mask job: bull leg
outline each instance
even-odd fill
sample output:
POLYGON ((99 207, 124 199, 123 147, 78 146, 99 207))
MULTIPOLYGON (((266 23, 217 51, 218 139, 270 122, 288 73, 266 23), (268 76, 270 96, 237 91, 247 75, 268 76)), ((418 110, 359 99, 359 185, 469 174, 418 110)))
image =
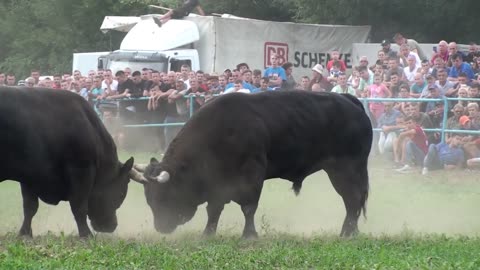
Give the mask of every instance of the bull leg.
POLYGON ((81 238, 85 238, 93 236, 88 226, 87 221, 88 206, 88 202, 87 198, 76 198, 70 201, 70 203, 71 209, 78 227, 79 235, 81 238))
POLYGON ((244 180, 240 179, 239 183, 242 183, 236 202, 240 205, 245 218, 245 224, 242 236, 243 239, 254 238, 258 238, 258 234, 255 228, 254 218, 262 190, 265 177, 266 157, 263 155, 256 158, 257 159, 252 159, 245 163, 243 168, 244 170, 242 174, 245 175, 244 180))
POLYGON ((67 170, 69 173, 71 188, 71 195, 69 199, 71 210, 74 216, 78 228, 79 236, 83 238, 91 237, 92 235, 87 223, 88 205, 88 197, 91 190, 91 184, 93 184, 93 174, 89 169, 76 168, 72 168, 72 167, 67 170))
MULTIPOLYGON (((351 168, 336 169, 327 171, 332 184, 337 192, 343 199, 346 210, 346 216, 341 231, 340 236, 345 237, 353 236, 358 234, 358 220, 365 203, 368 196, 368 173, 366 169, 358 168, 355 169, 351 168)), ((342 162, 341 164, 346 164, 342 162)))
POLYGON ((222 212, 224 208, 224 204, 216 203, 208 203, 207 208, 208 219, 207 224, 203 233, 206 236, 210 236, 215 234, 217 229, 219 219, 222 212))
POLYGON ((257 203, 253 203, 241 206, 241 209, 245 217, 245 224, 242 236, 242 238, 246 239, 251 238, 258 238, 258 234, 256 231, 254 221, 254 216, 256 212, 258 205, 258 200, 257 203))
POLYGON ((23 201, 24 220, 19 233, 20 236, 27 236, 31 237, 33 236, 32 232, 31 223, 34 216, 37 212, 39 205, 38 196, 34 194, 30 187, 25 184, 21 183, 21 190, 23 201))

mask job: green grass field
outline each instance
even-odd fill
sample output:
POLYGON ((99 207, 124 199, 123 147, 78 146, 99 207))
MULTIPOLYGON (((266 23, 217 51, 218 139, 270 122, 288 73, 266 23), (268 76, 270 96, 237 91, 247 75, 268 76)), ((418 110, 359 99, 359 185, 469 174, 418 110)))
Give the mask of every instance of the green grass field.
MULTIPOLYGON (((77 230, 68 204, 64 202, 57 206, 42 204, 32 224, 34 239, 20 239, 16 235, 23 217, 19 184, 9 181, 0 184, 0 269, 243 269, 480 269, 480 178, 478 172, 432 172, 427 178, 418 173, 406 174, 394 173, 388 164, 374 160, 370 165, 370 181, 371 189, 366 220, 362 217, 359 222, 360 236, 353 239, 342 239, 337 237, 345 214, 343 203, 340 197, 333 189, 325 173, 319 172, 306 179, 299 197, 294 196, 289 182, 281 180, 271 180, 266 182, 256 216, 256 226, 261 238, 257 240, 239 240, 244 222, 239 206, 233 203, 227 205, 220 219, 218 235, 211 239, 202 239, 201 234, 206 221, 205 205, 201 206, 193 219, 170 235, 161 235, 154 231, 151 211, 145 201, 142 187, 134 182, 130 184, 129 193, 118 214, 119 226, 114 234, 98 234, 95 239, 83 241, 76 237, 77 230)), ((134 154, 137 161, 144 162, 151 156, 134 154)), ((120 156, 124 160, 130 156, 124 153, 120 156)))

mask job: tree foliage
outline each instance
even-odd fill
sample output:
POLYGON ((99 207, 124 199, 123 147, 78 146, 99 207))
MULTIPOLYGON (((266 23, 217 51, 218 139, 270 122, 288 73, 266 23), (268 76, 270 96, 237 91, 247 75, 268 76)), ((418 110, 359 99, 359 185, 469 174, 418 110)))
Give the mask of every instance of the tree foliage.
POLYGON ((461 42, 465 43, 476 40, 475 25, 476 13, 480 5, 480 1, 469 0, 459 1, 437 0, 391 0, 387 1, 379 0, 295 0, 297 9, 295 20, 314 23, 335 24, 372 25, 372 41, 378 41, 386 38, 390 39, 398 31, 420 42, 434 43, 443 40, 461 42))
MULTIPOLYGON (((104 17, 109 15, 126 16, 137 16, 149 13, 164 13, 164 11, 151 8, 147 5, 160 5, 173 8, 182 2, 178 0, 80 0, 2 0, 0 4, 0 58, 0 71, 5 72, 12 72, 22 77, 28 75, 31 68, 38 68, 44 75, 71 70, 73 53, 112 50, 117 49, 124 34, 115 32, 103 34, 99 29, 104 17)), ((390 39, 395 32, 400 32, 420 42, 437 42, 442 39, 464 43, 476 40, 476 12, 480 7, 480 1, 469 0, 459 1, 435 0, 297 0, 201 0, 202 6, 206 13, 227 13, 239 16, 276 21, 292 21, 325 24, 372 25, 371 42, 377 42, 385 38, 390 39)))

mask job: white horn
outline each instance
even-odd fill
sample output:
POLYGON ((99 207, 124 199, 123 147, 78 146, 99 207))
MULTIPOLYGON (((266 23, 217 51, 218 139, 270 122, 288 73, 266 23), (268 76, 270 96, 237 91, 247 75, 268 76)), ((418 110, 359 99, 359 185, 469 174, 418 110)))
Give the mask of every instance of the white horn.
POLYGON ((137 169, 132 168, 129 173, 129 178, 141 184, 144 184, 149 182, 143 175, 136 170, 137 169))
POLYGON ((156 179, 158 183, 165 183, 169 181, 170 177, 169 173, 166 171, 162 171, 159 176, 158 175, 156 179))
POLYGON ((133 167, 140 172, 144 172, 148 164, 134 164, 133 167))

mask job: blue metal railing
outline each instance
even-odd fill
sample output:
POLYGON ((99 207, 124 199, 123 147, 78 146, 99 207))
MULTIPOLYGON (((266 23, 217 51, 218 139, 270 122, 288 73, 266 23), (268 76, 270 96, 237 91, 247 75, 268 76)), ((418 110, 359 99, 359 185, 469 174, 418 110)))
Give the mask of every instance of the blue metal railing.
MULTIPOLYGON (((424 129, 424 131, 429 132, 441 132, 441 141, 444 142, 446 133, 479 134, 480 134, 480 130, 455 130, 446 129, 447 124, 448 116, 449 101, 461 101, 480 102, 480 98, 448 98, 445 97, 441 98, 369 98, 358 98, 364 104, 365 108, 368 108, 368 103, 371 102, 444 102, 443 120, 442 128, 430 129, 424 129)), ((132 128, 143 127, 158 127, 181 126, 185 124, 185 122, 179 122, 175 123, 166 123, 146 124, 142 124, 124 125, 124 127, 132 128)), ((205 95, 198 95, 190 94, 183 97, 190 99, 189 114, 189 118, 193 115, 194 111, 194 99, 197 97, 201 97, 205 98, 205 95)), ((118 104, 123 101, 148 100, 148 97, 142 97, 140 98, 117 99, 105 100, 108 102, 115 102, 118 104)), ((381 128, 373 128, 374 131, 381 131, 381 128)), ((96 102, 102 103, 102 101, 98 101, 96 102)))
MULTIPOLYGON (((464 101, 479 102, 480 98, 448 98, 445 97, 441 98, 435 98, 437 99, 431 98, 359 98, 367 108, 368 102, 443 102, 444 108, 443 112, 442 127, 441 129, 424 129, 424 131, 429 132, 441 132, 441 141, 445 143, 445 137, 446 133, 451 133, 474 134, 480 134, 480 130, 476 131, 477 130, 452 130, 446 129, 448 117, 449 101, 464 101)), ((373 130, 382 130, 380 129, 374 128, 373 130)))

